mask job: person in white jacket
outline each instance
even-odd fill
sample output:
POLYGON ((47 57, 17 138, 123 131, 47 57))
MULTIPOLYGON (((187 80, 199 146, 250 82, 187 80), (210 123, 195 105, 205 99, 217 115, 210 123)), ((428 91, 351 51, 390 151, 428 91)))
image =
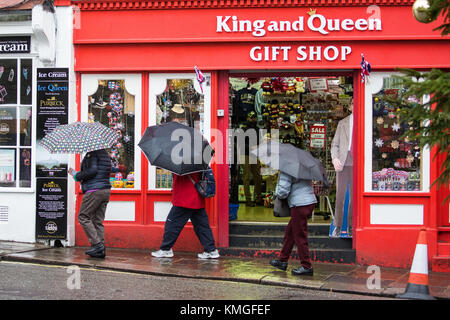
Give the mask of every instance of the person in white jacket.
POLYGON ((313 275, 313 270, 310 257, 308 241, 307 222, 313 211, 317 202, 311 180, 296 179, 280 171, 279 179, 275 191, 275 196, 282 200, 287 198, 290 209, 290 214, 291 218, 286 228, 283 245, 280 254, 280 258, 270 261, 271 265, 280 269, 286 271, 288 263, 294 244, 296 245, 299 258, 301 262, 301 266, 291 271, 293 275, 313 275))

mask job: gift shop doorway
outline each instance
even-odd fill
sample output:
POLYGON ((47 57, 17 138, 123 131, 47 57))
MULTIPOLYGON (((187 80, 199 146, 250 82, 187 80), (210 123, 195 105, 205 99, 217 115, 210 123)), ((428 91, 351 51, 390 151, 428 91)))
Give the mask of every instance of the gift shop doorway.
POLYGON ((289 218, 274 217, 272 197, 277 183, 277 171, 252 157, 251 150, 255 140, 257 144, 269 138, 274 139, 277 133, 280 142, 292 144, 301 149, 310 151, 313 156, 320 159, 326 170, 332 187, 326 191, 319 182, 314 182, 318 203, 310 220, 311 223, 331 223, 335 204, 335 171, 331 159, 331 144, 338 122, 350 114, 349 102, 353 95, 353 78, 348 75, 312 75, 286 74, 281 76, 276 73, 256 76, 250 74, 244 75, 230 75, 229 80, 229 126, 234 136, 230 135, 230 158, 230 178, 230 220, 252 222, 288 222, 289 218), (245 134, 245 147, 240 146, 237 136, 238 131, 245 134), (257 133, 256 137, 251 135, 252 130, 257 133))
POLYGON ((352 248, 352 238, 330 238, 336 194, 336 174, 331 158, 331 145, 338 123, 351 113, 349 105, 353 96, 354 83, 352 73, 327 74, 321 73, 302 74, 273 72, 265 74, 230 74, 229 79, 229 89, 230 167, 229 202, 230 217, 229 230, 229 249, 223 252, 233 255, 275 257, 282 246, 285 228, 290 218, 273 217, 273 199, 279 172, 252 157, 251 151, 254 146, 269 139, 278 139, 283 143, 289 143, 301 149, 310 151, 313 156, 320 159, 326 170, 330 183, 330 189, 324 189, 321 183, 313 182, 318 202, 308 225, 310 247, 310 251, 315 261, 350 263, 355 263, 355 252, 352 248), (238 140, 239 133, 244 135, 244 140, 238 140), (258 132, 255 139, 251 132, 258 132))

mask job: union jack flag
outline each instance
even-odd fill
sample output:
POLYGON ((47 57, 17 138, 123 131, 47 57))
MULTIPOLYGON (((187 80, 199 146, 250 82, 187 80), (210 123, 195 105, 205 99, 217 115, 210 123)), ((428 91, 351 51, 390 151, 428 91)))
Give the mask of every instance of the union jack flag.
POLYGON ((369 75, 371 71, 371 66, 369 62, 364 59, 364 55, 362 54, 361 53, 362 58, 361 65, 361 82, 364 83, 365 81, 365 76, 369 76, 369 75))
POLYGON ((196 74, 197 80, 199 83, 202 93, 203 93, 202 83, 206 80, 203 74, 198 68, 197 66, 194 67, 196 74))

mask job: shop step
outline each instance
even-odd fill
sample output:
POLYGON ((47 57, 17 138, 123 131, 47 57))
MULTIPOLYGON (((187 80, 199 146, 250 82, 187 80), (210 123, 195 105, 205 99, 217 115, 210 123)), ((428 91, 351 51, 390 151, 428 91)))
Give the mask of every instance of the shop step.
MULTIPOLYGON (((310 249, 310 256, 313 262, 339 263, 348 264, 355 264, 356 260, 356 254, 355 250, 349 249, 310 249)), ((219 248, 220 254, 224 256, 234 256, 254 258, 264 258, 271 259, 278 258, 280 250, 279 248, 270 248, 260 249, 236 247, 231 247, 227 248, 219 248)), ((292 257, 292 266, 299 264, 298 257, 296 250, 293 250, 292 257)))
MULTIPOLYGON (((240 235, 230 234, 229 241, 230 247, 237 247, 258 248, 262 249, 269 248, 282 248, 284 237, 284 233, 278 233, 278 232, 271 235, 240 235)), ((312 249, 352 249, 352 239, 338 238, 331 238, 327 235, 323 236, 309 235, 308 238, 309 247, 312 249)))
MULTIPOLYGON (((229 235, 265 235, 284 234, 287 224, 288 223, 266 222, 229 222, 229 235)), ((310 236, 315 235, 319 236, 322 235, 329 235, 329 224, 319 224, 309 223, 308 226, 308 233, 310 236)))
POLYGON ((448 256, 437 256, 433 257, 431 263, 432 271, 435 272, 443 272, 450 273, 450 255, 448 256))

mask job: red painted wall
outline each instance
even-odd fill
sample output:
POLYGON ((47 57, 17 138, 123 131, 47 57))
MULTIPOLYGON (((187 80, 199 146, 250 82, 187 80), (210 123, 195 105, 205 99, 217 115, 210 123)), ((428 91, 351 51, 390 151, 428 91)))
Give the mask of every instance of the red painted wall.
MULTIPOLYGON (((100 10, 101 6, 87 6, 80 13, 80 29, 74 30, 75 68, 76 72, 137 72, 143 74, 143 131, 147 125, 148 72, 192 72, 195 64, 205 71, 212 71, 212 127, 224 130, 228 127, 228 70, 284 70, 309 71, 346 70, 353 71, 356 79, 355 100, 360 102, 355 114, 358 119, 356 141, 357 148, 364 151, 364 88, 358 77, 362 53, 371 64, 374 70, 392 70, 398 67, 423 68, 449 68, 450 40, 431 30, 441 23, 420 24, 413 18, 410 6, 380 6, 374 11, 368 11, 369 2, 361 6, 314 7, 316 13, 330 19, 356 19, 381 18, 382 31, 336 31, 325 35, 306 29, 310 6, 285 8, 242 8, 223 9, 100 10), (255 37, 249 32, 216 32, 218 16, 234 16, 238 19, 276 21, 294 21, 304 16, 305 30, 301 32, 270 32, 262 37, 255 37), (299 61, 296 50, 300 46, 325 48, 331 46, 338 48, 349 46, 352 50, 345 60, 337 59, 332 61, 321 59, 299 61), (280 58, 255 61, 250 58, 250 50, 255 47, 291 46, 286 59, 280 58), (222 119, 215 116, 218 108, 226 110, 222 119)), ((429 258, 437 253, 437 229, 442 221, 448 221, 448 207, 436 205, 438 199, 442 199, 442 194, 433 189, 428 194, 405 194, 401 195, 364 193, 364 152, 358 152, 355 179, 355 210, 354 247, 357 252, 357 263, 405 267, 410 266, 420 226, 395 226, 371 225, 369 219, 369 207, 371 203, 424 203, 424 225, 428 228, 429 258), (447 210, 447 220, 439 212, 447 210)), ((113 191, 113 198, 126 200, 135 199, 138 221, 131 223, 106 223, 107 244, 118 247, 157 248, 161 242, 164 223, 152 221, 153 200, 170 200, 170 193, 145 191, 126 194, 120 191, 113 191)), ((226 183, 218 183, 218 196, 208 202, 207 210, 218 246, 228 246, 228 166, 217 164, 214 168, 217 179, 226 183)), ((187 225, 174 249, 192 251, 202 249, 191 228, 187 225)), ((147 190, 147 160, 142 158, 142 189, 147 190)), ((79 225, 76 225, 76 240, 78 245, 86 245, 87 241, 79 225)), ((438 163, 432 162, 431 179, 436 176, 438 163)))

